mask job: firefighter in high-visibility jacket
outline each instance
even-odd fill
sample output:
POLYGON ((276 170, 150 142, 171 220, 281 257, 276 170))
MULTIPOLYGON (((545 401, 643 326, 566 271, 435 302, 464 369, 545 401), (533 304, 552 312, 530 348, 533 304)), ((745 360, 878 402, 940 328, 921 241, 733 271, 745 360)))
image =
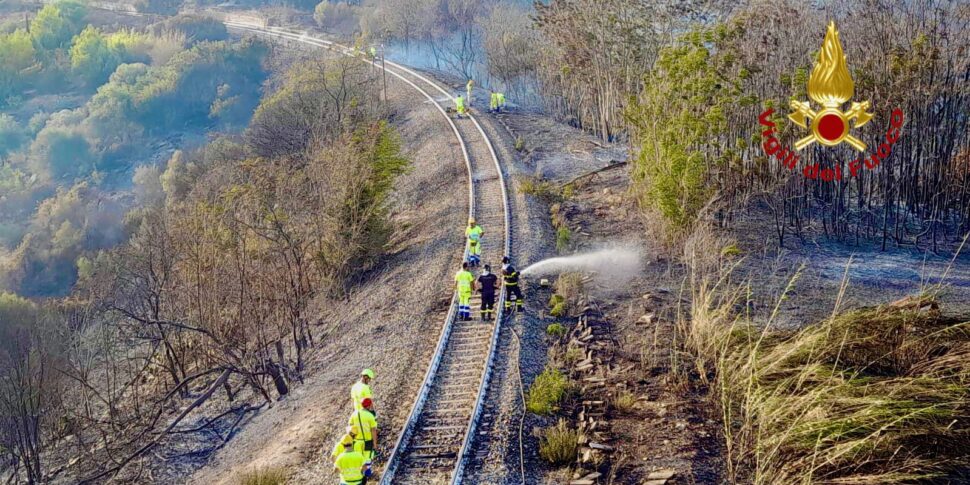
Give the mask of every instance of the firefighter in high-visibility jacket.
POLYGON ((462 262, 462 269, 457 272, 455 277, 456 287, 459 297, 459 318, 463 320, 471 320, 471 313, 470 300, 472 293, 472 287, 474 280, 474 276, 468 269, 468 262, 462 262))
POLYGON ((499 112, 499 101, 498 94, 494 90, 490 90, 490 95, 489 112, 499 112))
POLYGON ((455 107, 458 119, 466 114, 467 110, 466 109, 465 100, 460 93, 455 99, 455 107))
POLYGON ((468 219, 468 226, 465 232, 469 247, 469 265, 473 267, 480 265, 481 253, 481 245, 484 232, 482 228, 477 224, 475 219, 473 217, 468 219))
POLYGON ((366 481, 365 471, 366 461, 363 455, 354 448, 354 438, 349 435, 344 435, 338 444, 343 448, 341 453, 337 455, 334 461, 334 468, 340 475, 340 485, 364 485, 366 481))
POLYGON ((472 79, 469 79, 466 85, 467 102, 469 107, 472 105, 473 94, 474 82, 472 79))
POLYGON ((497 104, 497 111, 501 111, 505 109, 506 107, 506 99, 504 93, 500 92, 496 92, 497 104))
POLYGON ((524 298, 521 291, 519 273, 512 265, 508 257, 503 257, 503 282, 505 289, 506 298, 504 304, 505 310, 510 310, 512 306, 512 297, 514 296, 516 310, 522 310, 524 302, 524 298))

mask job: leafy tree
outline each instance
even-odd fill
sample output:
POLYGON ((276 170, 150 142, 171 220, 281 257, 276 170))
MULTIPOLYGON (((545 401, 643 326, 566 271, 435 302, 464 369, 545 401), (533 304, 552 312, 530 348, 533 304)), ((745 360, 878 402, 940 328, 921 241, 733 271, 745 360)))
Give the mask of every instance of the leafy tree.
POLYGON ((254 115, 247 134, 248 141, 258 155, 268 157, 284 155, 302 156, 304 151, 316 141, 331 140, 342 135, 355 121, 368 118, 374 111, 374 99, 372 95, 376 80, 367 67, 353 59, 338 59, 330 62, 310 63, 296 67, 288 72, 280 89, 262 101, 254 115))
POLYGON ((264 45, 253 41, 232 44, 225 42, 202 43, 173 57, 166 65, 149 69, 145 76, 139 77, 132 89, 134 114, 133 119, 152 133, 165 132, 177 126, 205 126, 212 120, 233 123, 246 122, 258 102, 258 94, 267 75, 262 63, 266 50, 264 45), (238 94, 242 95, 237 101, 240 105, 223 113, 213 111, 213 104, 219 99, 229 98, 238 94))
POLYGON ((184 35, 187 41, 191 44, 206 41, 221 41, 229 39, 228 30, 224 24, 214 19, 206 17, 190 15, 180 15, 149 26, 149 32, 156 37, 162 36, 167 32, 178 32, 184 35))
POLYGON ((160 177, 161 188, 164 192, 164 197, 170 200, 178 200, 185 196, 191 188, 191 179, 188 173, 188 168, 184 160, 184 156, 182 150, 177 150, 169 159, 165 170, 160 177))
POLYGON ((141 204, 147 206, 152 206, 156 205, 164 200, 165 196, 162 183, 160 170, 156 166, 150 165, 142 165, 136 169, 132 179, 135 186, 135 194, 141 204))
POLYGON ((122 61, 123 55, 123 47, 119 45, 115 46, 109 45, 108 39, 94 26, 89 26, 75 37, 70 51, 71 65, 74 72, 80 76, 91 86, 98 86, 104 83, 122 61))
POLYGON ((9 34, 0 34, 0 105, 2 105, 5 99, 23 87, 28 78, 24 75, 23 71, 35 64, 35 51, 30 36, 22 29, 9 34))
MULTIPOLYGON (((708 156, 710 143, 717 144, 716 137, 727 129, 724 109, 735 99, 740 90, 725 80, 722 71, 730 61, 719 57, 714 50, 716 44, 732 34, 725 27, 694 31, 687 34, 676 44, 662 49, 655 67, 646 78, 643 92, 628 110, 628 117, 638 151, 633 176, 644 208, 657 210, 674 229, 684 229, 689 227, 713 194, 709 182, 708 173, 720 164, 721 160, 708 156)), ((720 158, 731 157, 727 149, 720 158)))
POLYGON ((352 33, 358 28, 359 22, 358 8, 343 2, 338 3, 334 3, 327 1, 322 1, 314 8, 314 19, 318 25, 330 32, 348 35, 352 33))
POLYGON ((26 140, 26 134, 24 130, 12 116, 0 112, 0 161, 2 161, 8 154, 17 150, 23 145, 26 140))
POLYGON ((25 236, 10 258, 11 270, 4 275, 6 288, 24 296, 46 296, 67 294, 75 282, 77 274, 77 258, 85 252, 116 245, 122 238, 122 214, 117 202, 108 199, 85 182, 81 182, 68 189, 59 189, 55 195, 40 204, 30 222, 25 236))
POLYGON ((83 135, 74 130, 58 127, 48 127, 40 132, 30 148, 30 156, 31 168, 35 173, 42 174, 51 180, 70 180, 88 174, 94 168, 93 164, 94 160, 90 150, 90 145, 83 135))
POLYGON ((39 11, 31 23, 30 33, 38 47, 45 50, 52 50, 66 46, 76 34, 80 32, 83 27, 83 20, 86 14, 86 9, 82 4, 69 0, 65 0, 53 4, 49 4, 39 11))

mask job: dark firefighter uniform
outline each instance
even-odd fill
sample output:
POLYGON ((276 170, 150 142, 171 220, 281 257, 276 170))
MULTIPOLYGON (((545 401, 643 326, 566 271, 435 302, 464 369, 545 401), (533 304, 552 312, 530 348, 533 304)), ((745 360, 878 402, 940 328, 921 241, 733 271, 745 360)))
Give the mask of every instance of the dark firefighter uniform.
POLYGON ((511 264, 507 264, 503 270, 503 280, 506 292, 506 298, 504 303, 506 311, 510 309, 512 304, 509 296, 514 295, 516 299, 516 309, 521 310, 523 306, 523 295, 519 283, 519 273, 511 264))
POLYGON ((478 279, 481 295, 481 314, 482 320, 490 320, 494 318, 494 307, 498 277, 490 272, 490 268, 487 264, 482 275, 480 275, 478 279))

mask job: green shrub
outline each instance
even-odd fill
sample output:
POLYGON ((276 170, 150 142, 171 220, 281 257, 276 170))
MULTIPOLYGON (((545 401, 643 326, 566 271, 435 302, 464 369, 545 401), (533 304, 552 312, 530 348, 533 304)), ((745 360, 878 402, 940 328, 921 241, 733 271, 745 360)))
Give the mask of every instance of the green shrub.
POLYGON ((521 136, 516 138, 515 142, 514 147, 515 150, 520 152, 524 150, 524 146, 525 144, 524 140, 521 136))
POLYGON ((553 464, 560 465, 566 465, 571 463, 576 459, 580 438, 580 433, 576 430, 568 426, 565 420, 560 419, 556 426, 544 429, 540 438, 539 451, 540 457, 553 464))
POLYGON ((154 37, 160 37, 172 32, 176 32, 185 36, 186 41, 193 44, 197 42, 226 40, 229 38, 228 31, 225 25, 211 18, 193 15, 179 15, 151 25, 148 30, 154 37))
POLYGON ((542 415, 548 415, 558 409, 558 404, 565 394, 569 387, 569 378, 557 369, 547 367, 536 379, 530 388, 526 400, 526 407, 529 412, 542 415))
POLYGON ((735 244, 730 244, 721 249, 721 257, 729 257, 738 256, 742 254, 742 252, 739 247, 735 244))
POLYGON ((239 481, 239 485, 281 485, 286 483, 287 478, 286 473, 283 469, 277 468, 268 468, 247 472, 242 474, 239 481))
POLYGON ((568 247, 569 243, 571 239, 571 231, 567 226, 563 225, 558 228, 557 232, 556 241, 556 245, 557 251, 561 252, 565 251, 568 247))
POLYGON ((319 3, 315 8, 313 17, 318 25, 329 32, 344 32, 356 26, 359 26, 360 21, 357 7, 353 6, 348 3, 336 3, 324 1, 319 3))
POLYGON ((565 317, 568 313, 568 308, 565 302, 561 302, 554 305, 550 310, 550 315, 554 317, 565 317))
POLYGON ((567 184, 562 189, 561 194, 564 199, 570 199, 574 197, 576 188, 574 184, 567 184))
POLYGON ((553 337, 560 338, 567 333, 567 328, 561 324, 557 323, 553 323, 548 325, 546 329, 547 334, 553 337))
POLYGON ((561 199, 561 194, 557 185, 547 180, 537 177, 521 177, 519 187, 521 192, 527 194, 532 195, 548 203, 553 203, 561 199))

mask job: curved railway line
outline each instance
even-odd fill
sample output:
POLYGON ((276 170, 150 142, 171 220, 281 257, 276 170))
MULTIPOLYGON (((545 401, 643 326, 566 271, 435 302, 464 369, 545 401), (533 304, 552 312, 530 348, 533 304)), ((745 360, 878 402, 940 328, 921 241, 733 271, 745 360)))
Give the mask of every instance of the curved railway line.
MULTIPOLYGON (((460 484, 483 409, 483 402, 491 375, 504 313, 501 303, 505 291, 498 299, 497 318, 491 322, 457 320, 457 294, 452 299, 451 306, 442 328, 436 348, 413 406, 384 469, 380 484, 460 484)), ((277 27, 268 27, 222 19, 230 28, 287 42, 295 42, 324 48, 368 62, 408 85, 433 104, 448 123, 461 148, 467 170, 469 191, 469 216, 475 217, 486 231, 482 261, 499 262, 503 254, 511 254, 511 215, 506 182, 501 163, 489 137, 473 115, 455 122, 432 93, 439 93, 451 101, 451 94, 438 83, 407 67, 388 61, 381 63, 367 59, 345 46, 299 32, 277 27), (488 241, 503 240, 502 247, 488 241)), ((479 306, 479 296, 474 294, 471 303, 473 310, 479 306)))

